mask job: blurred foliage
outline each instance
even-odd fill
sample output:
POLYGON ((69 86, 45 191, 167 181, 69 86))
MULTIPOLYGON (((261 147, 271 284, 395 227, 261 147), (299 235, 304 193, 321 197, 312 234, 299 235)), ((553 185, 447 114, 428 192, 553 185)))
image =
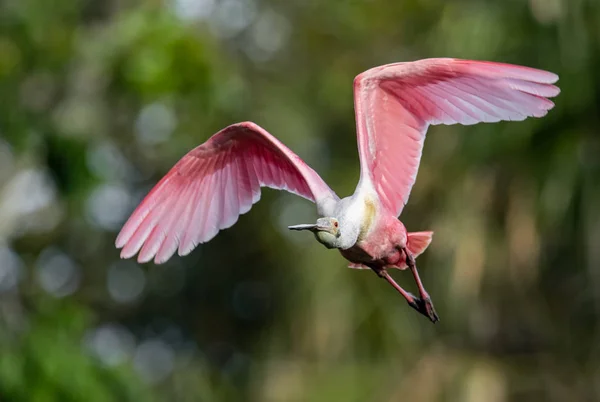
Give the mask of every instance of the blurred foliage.
MULTIPOLYGON (((154 400, 359 401, 506 401, 510 400, 579 401, 600 399, 600 134, 600 2, 593 0, 359 0, 337 1, 210 0, 4 0, 0 8, 0 401, 150 401, 154 400), (394 291, 368 272, 348 270, 342 258, 305 236, 287 232, 286 225, 313 221, 313 205, 291 195, 264 190, 262 200, 238 224, 184 258, 175 257, 162 267, 120 260, 113 239, 132 208, 179 157, 225 125, 251 119, 266 128, 313 165, 342 197, 353 192, 358 176, 351 80, 360 72, 378 64, 443 56, 504 61, 558 72, 562 91, 548 117, 518 123, 430 128, 416 187, 402 218, 409 230, 435 230, 434 243, 419 260, 423 278, 443 321, 434 326, 406 306, 394 291)), ((412 286, 409 276, 396 274, 403 285, 412 286)))

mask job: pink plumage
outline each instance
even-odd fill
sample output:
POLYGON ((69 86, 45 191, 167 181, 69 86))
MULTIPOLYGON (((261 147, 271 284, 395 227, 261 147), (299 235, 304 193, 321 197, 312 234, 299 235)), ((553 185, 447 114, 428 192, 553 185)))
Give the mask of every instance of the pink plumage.
POLYGON ((470 61, 455 59, 427 59, 410 63, 397 63, 374 68, 359 75, 354 81, 356 115, 361 167, 361 179, 370 178, 389 212, 398 216, 407 202, 418 171, 422 149, 427 129, 430 124, 457 124, 469 125, 481 122, 497 122, 503 120, 523 120, 527 117, 542 117, 554 106, 553 102, 545 98, 558 95, 560 91, 553 83, 559 79, 555 74, 530 68, 499 63, 470 61))
POLYGON ((230 227, 260 199, 260 186, 286 190, 315 202, 338 198, 321 178, 295 154, 279 141, 254 123, 246 122, 227 127, 184 156, 147 195, 126 223, 117 238, 116 246, 122 249, 121 258, 130 258, 139 251, 138 262, 146 262, 154 258, 155 263, 164 263, 178 250, 180 255, 186 255, 199 244, 209 241, 222 229, 230 227))
POLYGON ((404 296, 411 306, 435 322, 438 317, 418 275, 414 259, 425 250, 431 241, 432 232, 408 232, 397 218, 408 200, 417 175, 424 141, 429 124, 470 124, 544 116, 554 105, 548 98, 559 94, 559 90, 554 84, 559 78, 556 74, 531 68, 500 63, 438 58, 375 67, 357 76, 354 81, 354 96, 361 175, 355 194, 341 200, 317 174, 293 152, 258 125, 248 122, 235 124, 222 130, 183 157, 151 191, 129 218, 115 242, 124 259, 138 254, 139 262, 164 262, 176 252, 185 256, 199 244, 209 241, 222 229, 229 228, 260 199, 260 188, 265 186, 288 191, 315 202, 320 218, 316 224, 296 225, 289 229, 312 231, 319 242, 330 248, 338 248, 353 268, 369 268, 385 279, 404 296), (410 268, 419 288, 419 297, 415 297, 400 287, 385 270, 390 267, 402 269, 410 268))

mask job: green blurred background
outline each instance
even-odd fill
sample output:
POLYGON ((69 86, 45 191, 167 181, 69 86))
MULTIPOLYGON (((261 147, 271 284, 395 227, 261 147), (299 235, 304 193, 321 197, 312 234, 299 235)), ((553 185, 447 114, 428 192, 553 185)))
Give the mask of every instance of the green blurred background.
MULTIPOLYGON (((0 401, 573 401, 600 401, 600 2, 591 0, 295 0, 3 0, 0 4, 0 401), (314 205, 288 194, 264 189, 262 200, 233 227, 184 258, 175 257, 162 266, 120 260, 113 242, 121 225, 143 195, 187 151, 230 123, 251 119, 269 130, 319 171, 341 197, 353 192, 358 176, 352 91, 353 76, 378 64, 445 56, 511 62, 558 72, 562 91, 548 117, 516 123, 430 128, 416 187, 401 219, 410 231, 435 230, 434 242, 417 263, 442 321, 435 326, 411 309, 393 289, 370 272, 351 270, 339 254, 322 248, 310 235, 287 232, 286 225, 314 221, 314 205)), ((411 275, 396 271, 399 283, 414 291, 411 275)))

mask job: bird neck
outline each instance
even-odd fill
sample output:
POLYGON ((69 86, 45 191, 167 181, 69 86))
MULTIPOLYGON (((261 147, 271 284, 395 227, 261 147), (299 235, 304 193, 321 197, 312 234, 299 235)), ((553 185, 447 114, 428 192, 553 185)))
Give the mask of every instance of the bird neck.
POLYGON ((351 231, 347 229, 341 232, 340 236, 337 241, 336 248, 345 250, 353 247, 356 243, 358 238, 359 230, 353 230, 351 231))
POLYGON ((363 238, 369 233, 375 222, 377 214, 377 208, 376 199, 367 194, 356 193, 352 196, 341 200, 336 216, 339 222, 340 228, 340 236, 338 239, 339 246, 336 248, 345 249, 350 248, 363 238))

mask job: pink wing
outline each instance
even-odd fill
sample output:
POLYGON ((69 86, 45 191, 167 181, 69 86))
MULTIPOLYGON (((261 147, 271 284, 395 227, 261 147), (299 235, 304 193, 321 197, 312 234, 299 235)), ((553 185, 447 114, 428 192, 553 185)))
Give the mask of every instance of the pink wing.
POLYGON ((166 262, 178 248, 179 255, 186 255, 200 243, 208 242, 222 229, 230 227, 260 199, 260 186, 286 190, 315 202, 321 214, 330 214, 331 204, 339 199, 315 171, 307 165, 287 147, 259 126, 249 121, 227 127, 187 154, 175 165, 149 193, 127 221, 116 240, 116 246, 122 249, 121 258, 130 258, 139 251, 138 262, 146 262, 154 258, 156 264, 166 262))
POLYGON ((558 95, 560 90, 552 84, 558 80, 558 76, 549 72, 507 64, 451 59, 428 59, 415 62, 390 64, 371 69, 357 76, 354 82, 355 107, 361 168, 361 178, 359 186, 372 186, 377 192, 382 203, 389 212, 398 216, 407 202, 418 171, 424 139, 430 124, 459 124, 469 125, 481 122, 497 122, 503 120, 524 120, 527 116, 542 117, 555 105, 546 98, 558 95))

